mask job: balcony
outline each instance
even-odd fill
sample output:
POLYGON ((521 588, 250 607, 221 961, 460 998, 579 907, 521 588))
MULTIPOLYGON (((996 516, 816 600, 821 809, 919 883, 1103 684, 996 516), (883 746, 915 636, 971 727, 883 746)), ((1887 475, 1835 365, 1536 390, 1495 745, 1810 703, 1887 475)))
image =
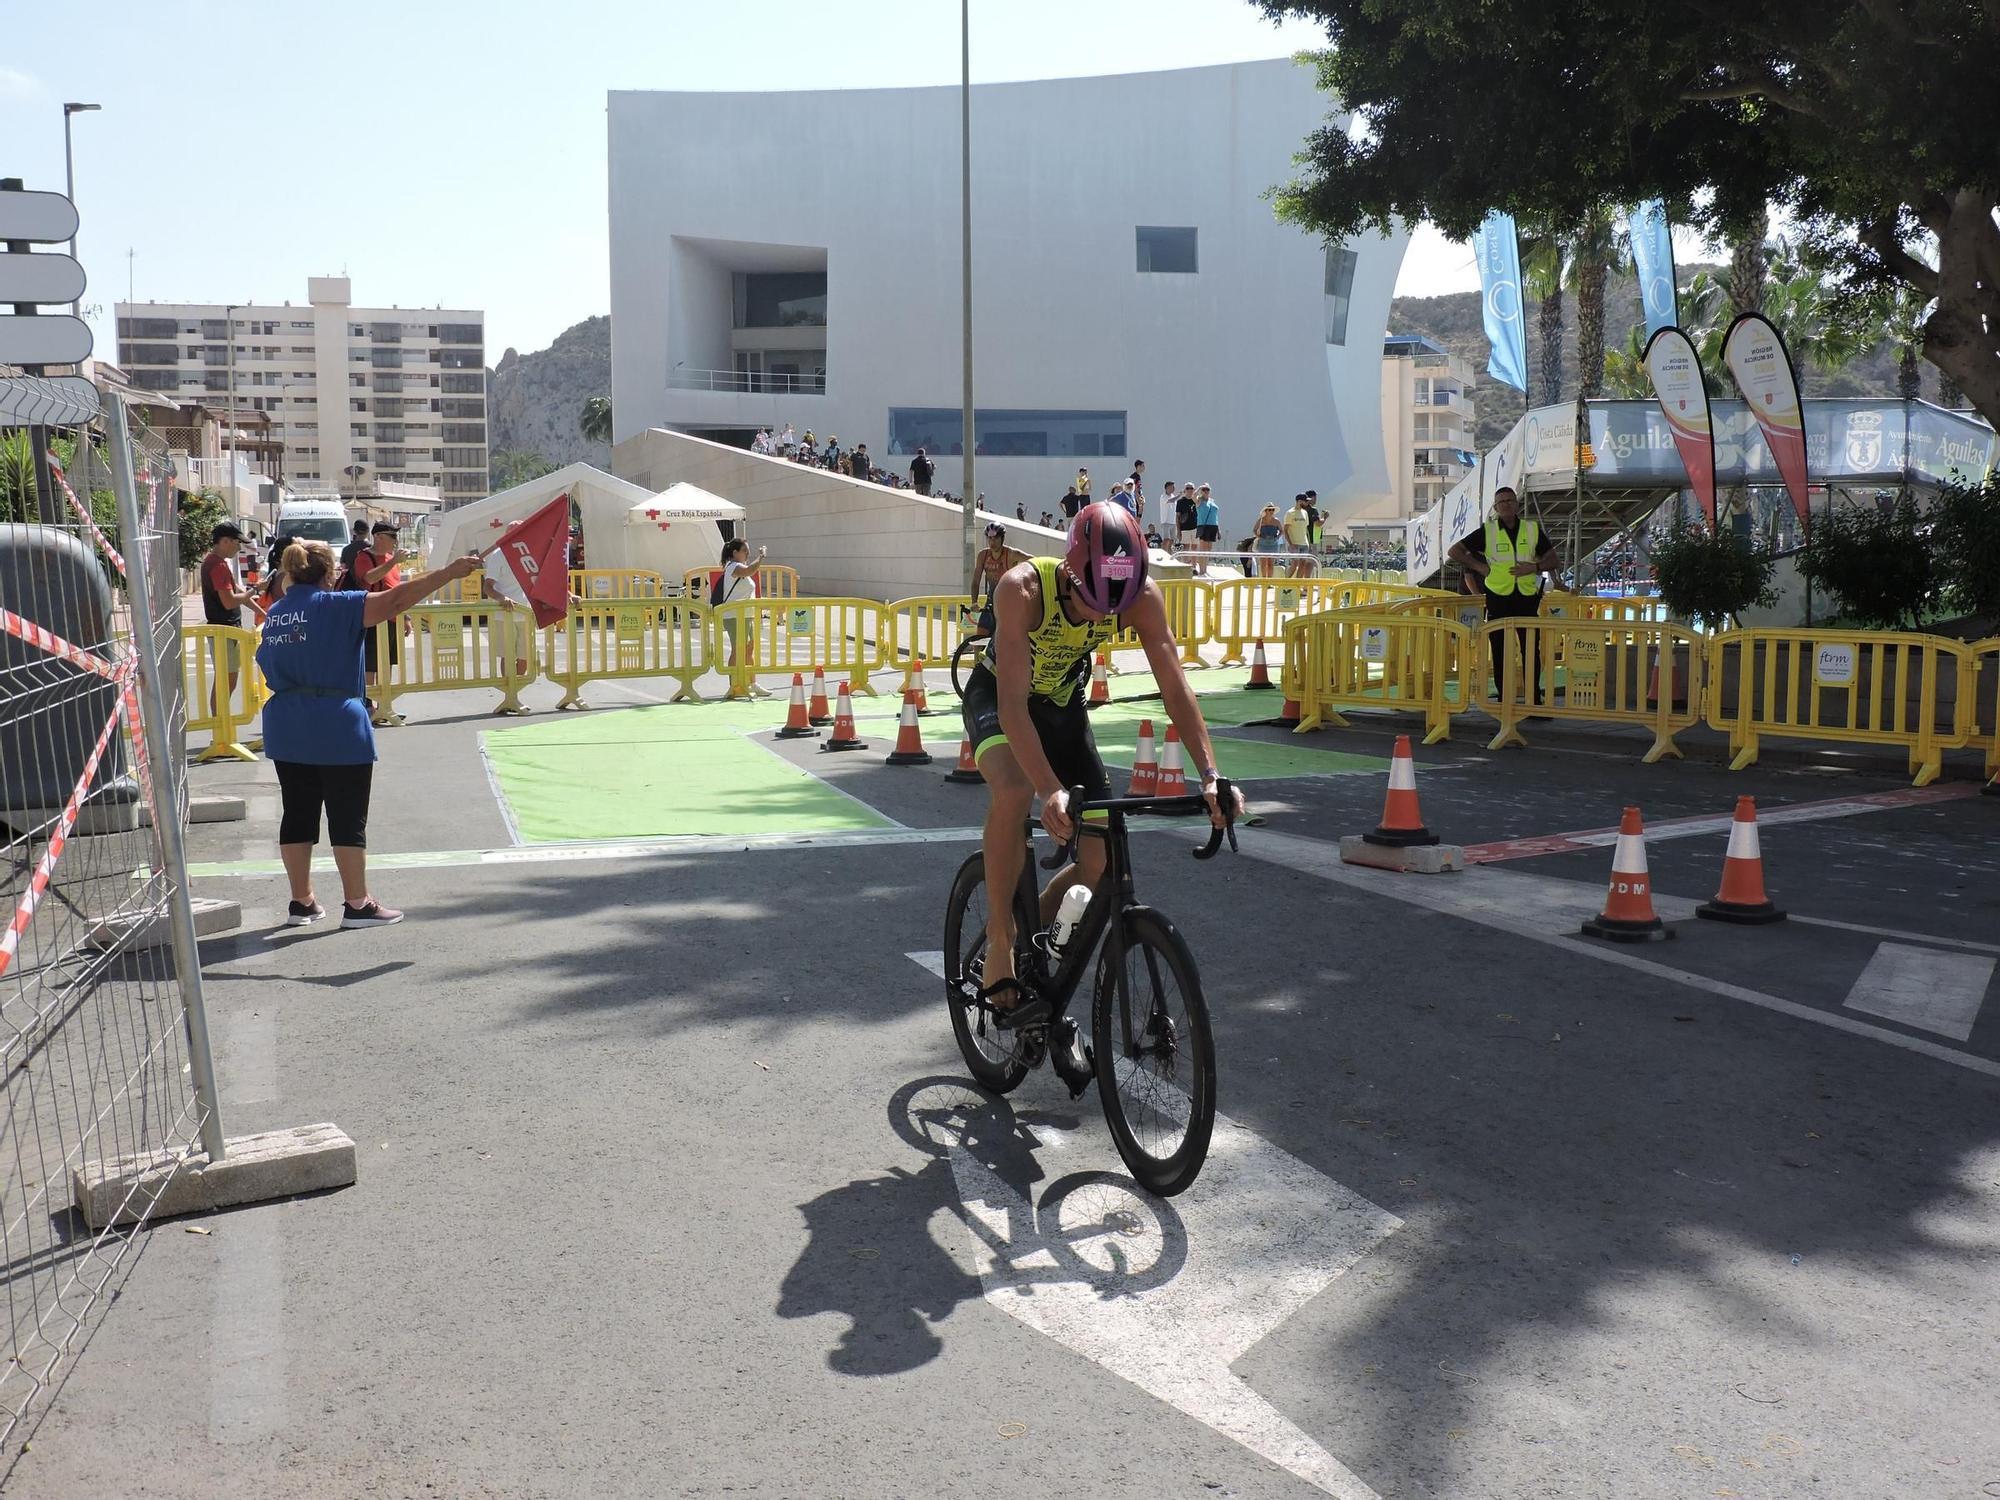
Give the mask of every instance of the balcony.
POLYGON ((710 391, 743 394, 806 395, 825 395, 825 373, 819 370, 795 372, 768 370, 700 370, 681 368, 670 372, 668 384, 671 389, 710 391))

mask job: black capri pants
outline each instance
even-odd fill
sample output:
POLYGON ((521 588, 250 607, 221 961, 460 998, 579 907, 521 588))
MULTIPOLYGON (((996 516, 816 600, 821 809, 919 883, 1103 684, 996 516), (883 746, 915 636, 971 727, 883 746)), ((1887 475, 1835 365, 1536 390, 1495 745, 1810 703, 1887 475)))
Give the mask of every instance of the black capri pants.
POLYGON ((282 845, 318 843, 323 807, 329 845, 337 847, 365 848, 367 819, 372 781, 373 764, 322 765, 276 760, 274 764, 281 789, 282 815, 278 842, 282 845))

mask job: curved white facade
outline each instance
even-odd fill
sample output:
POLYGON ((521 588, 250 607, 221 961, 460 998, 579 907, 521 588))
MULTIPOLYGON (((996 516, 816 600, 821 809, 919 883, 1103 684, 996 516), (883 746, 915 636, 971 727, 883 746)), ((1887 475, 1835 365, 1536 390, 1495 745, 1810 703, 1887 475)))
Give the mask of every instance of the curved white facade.
MULTIPOLYGON (((1232 540, 1261 506, 1313 486, 1332 512, 1390 490, 1379 421, 1382 341, 1405 240, 1369 235, 1334 250, 1275 218, 1266 191, 1291 176, 1293 155, 1329 112, 1307 69, 1276 60, 1169 72, 974 87, 972 100, 975 389, 979 411, 1017 414, 981 423, 977 484, 995 511, 1052 509, 1080 463, 1090 468, 1097 497, 1144 458, 1151 519, 1164 480, 1212 483, 1232 540), (1141 261, 1182 265, 1191 248, 1195 270, 1145 270, 1141 261)), ((867 446, 877 465, 908 474, 909 454, 891 450, 893 412, 905 437, 944 430, 909 411, 960 407, 959 93, 954 87, 759 94, 616 92, 609 95, 609 199, 615 440, 658 426, 720 436, 783 424, 867 446), (823 273, 823 303, 809 295, 823 273)), ((961 490, 959 460, 933 449, 939 489, 961 490)))

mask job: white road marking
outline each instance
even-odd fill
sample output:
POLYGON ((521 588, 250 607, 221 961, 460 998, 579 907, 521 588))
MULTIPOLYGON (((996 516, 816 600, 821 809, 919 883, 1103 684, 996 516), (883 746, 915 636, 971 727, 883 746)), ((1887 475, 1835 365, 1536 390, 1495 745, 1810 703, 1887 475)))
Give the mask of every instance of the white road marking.
POLYGON ((497 773, 488 753, 486 732, 481 732, 477 738, 478 751, 483 771, 511 843, 518 846, 523 842, 511 806, 500 785, 497 773))
MULTIPOLYGON (((950 1159, 960 1198, 983 1232, 966 1234, 988 1302, 1339 1500, 1378 1500, 1375 1492, 1232 1371, 1230 1366, 1402 1225, 1400 1220, 1223 1116, 1217 1116, 1206 1166, 1192 1190, 1170 1201, 1155 1200, 1114 1171, 1049 1183, 1035 1205, 964 1147, 953 1145, 950 1159), (1144 1285, 1144 1271, 1183 1254, 1185 1260, 1160 1285, 1144 1285)), ((1117 1163, 1109 1135, 1099 1126, 1090 1149, 1117 1163)))
POLYGON ((2000 954, 2000 945, 1990 944, 1942 936, 1824 918, 1805 916, 1794 913, 1789 919, 1797 923, 1939 947, 1959 948, 1984 953, 2000 954))
POLYGON ((932 973, 941 980, 947 978, 943 950, 932 950, 906 953, 906 956, 932 973))
MULTIPOLYGON (((1477 867, 1461 874, 1427 877, 1375 871, 1343 864, 1334 845, 1259 829, 1255 838, 1242 841, 1245 855, 1425 909, 1459 917, 1528 940, 1858 1036, 1862 1036, 1991 1077, 2000 1078, 1999 1062, 1734 984, 1682 971, 1624 950, 1547 930, 1554 914, 1547 907, 1533 906, 1532 918, 1524 908, 1532 904, 1508 893, 1508 885, 1525 877, 1520 873, 1477 867)), ((1685 904, 1655 896, 1655 906, 1664 919, 1685 904)), ((1555 882, 1576 889, 1577 882, 1555 882)))
POLYGON ((1996 967, 1995 958, 1948 953, 1889 942, 1881 943, 1844 1001, 1845 1007, 1964 1041, 1968 1039, 1996 967))

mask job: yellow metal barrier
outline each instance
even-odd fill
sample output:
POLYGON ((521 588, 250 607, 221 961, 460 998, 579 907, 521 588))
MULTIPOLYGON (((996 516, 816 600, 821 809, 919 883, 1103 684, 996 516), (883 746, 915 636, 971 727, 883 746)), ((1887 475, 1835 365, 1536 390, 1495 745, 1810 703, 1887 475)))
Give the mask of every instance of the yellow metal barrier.
POLYGON ((1475 646, 1478 682, 1484 683, 1494 638, 1503 640, 1503 679, 1498 701, 1490 705, 1501 725, 1487 748, 1527 744, 1519 726, 1528 717, 1541 717, 1639 725, 1653 730, 1654 742, 1641 759, 1646 763, 1682 754, 1672 737, 1701 721, 1701 674, 1707 659, 1707 639, 1684 628, 1661 622, 1612 622, 1533 617, 1496 620, 1481 626, 1475 646), (1541 701, 1527 701, 1525 677, 1529 660, 1540 664, 1541 701))
MULTIPOLYGON (((796 599, 799 595, 799 576, 796 568, 786 565, 765 563, 757 567, 755 573, 759 599, 796 599)), ((684 574, 683 585, 689 596, 706 606, 714 578, 720 567, 704 567, 689 570, 684 574)))
POLYGON ((1988 638, 1971 646, 1963 671, 1959 693, 1961 703, 1968 703, 1972 733, 1968 743, 1984 751, 1984 776, 1989 779, 2000 775, 2000 638, 1988 638))
POLYGON ((1928 634, 1758 628, 1725 632, 1713 638, 1707 697, 1707 721, 1729 735, 1734 770, 1755 764, 1763 737, 1788 737, 1905 747, 1915 786, 1926 785, 1940 774, 1943 750, 1966 746, 1973 737, 1970 695, 1960 691, 1973 667, 1974 647, 1928 634))
POLYGON ((573 608, 566 620, 542 631, 542 655, 548 677, 564 689, 558 710, 586 708, 581 692, 589 681, 639 677, 668 677, 679 683, 671 702, 701 701, 694 682, 718 665, 710 611, 695 601, 608 600, 573 608))
POLYGON ((1312 614, 1292 620, 1285 629, 1286 685, 1296 687, 1301 718, 1295 732, 1304 733, 1328 723, 1343 724, 1338 708, 1378 708, 1423 713, 1426 723, 1426 745, 1449 738, 1452 708, 1462 697, 1453 662, 1464 659, 1469 632, 1455 620, 1414 613, 1395 614, 1384 610, 1344 610, 1312 614))
POLYGON ((1542 614, 1546 618, 1624 623, 1667 623, 1668 615, 1664 602, 1652 597, 1604 597, 1588 594, 1580 595, 1551 590, 1545 593, 1542 614))
POLYGON ((1325 607, 1336 609, 1377 608, 1414 600, 1434 598, 1448 601, 1462 597, 1451 593, 1397 582, 1354 580, 1340 580, 1335 585, 1325 607))
POLYGON ((525 608, 484 601, 420 605, 375 626, 377 681, 369 694, 375 701, 378 716, 394 723, 396 701, 421 692, 493 688, 503 693, 495 714, 523 714, 520 691, 538 675, 532 616, 525 608))
POLYGON ((960 642, 973 631, 974 613, 966 595, 917 596, 895 601, 883 609, 888 633, 877 656, 879 665, 900 667, 921 659, 928 668, 948 666, 960 642))
POLYGON ((1365 587, 1329 579, 1228 579, 1207 581, 1212 595, 1211 628, 1206 638, 1224 646, 1223 665, 1246 661, 1246 646, 1255 641, 1277 642, 1287 638, 1286 626, 1296 618, 1335 607, 1340 590, 1365 587))
POLYGON ((1200 668, 1207 665, 1199 650, 1202 645, 1215 640, 1218 613, 1215 583, 1205 579, 1160 580, 1159 586, 1169 626, 1179 647, 1183 665, 1200 668))
POLYGON ((872 694, 869 672, 884 667, 894 643, 888 607, 878 601, 854 598, 759 599, 728 604, 710 612, 715 623, 716 666, 730 679, 729 698, 749 697, 757 676, 789 677, 795 672, 809 675, 816 668, 823 669, 830 680, 847 680, 854 693, 872 694))
MULTIPOLYGON (((632 598, 658 598, 667 596, 667 586, 662 575, 656 570, 586 568, 569 570, 569 585, 572 594, 587 601, 632 598)), ((478 596, 478 579, 462 580, 473 585, 473 597, 478 596)))
POLYGON ((261 638, 257 632, 240 627, 204 624, 183 626, 183 666, 187 730, 191 733, 208 732, 210 744, 194 757, 200 763, 229 759, 254 762, 262 742, 244 740, 244 731, 270 696, 253 656, 261 638))

